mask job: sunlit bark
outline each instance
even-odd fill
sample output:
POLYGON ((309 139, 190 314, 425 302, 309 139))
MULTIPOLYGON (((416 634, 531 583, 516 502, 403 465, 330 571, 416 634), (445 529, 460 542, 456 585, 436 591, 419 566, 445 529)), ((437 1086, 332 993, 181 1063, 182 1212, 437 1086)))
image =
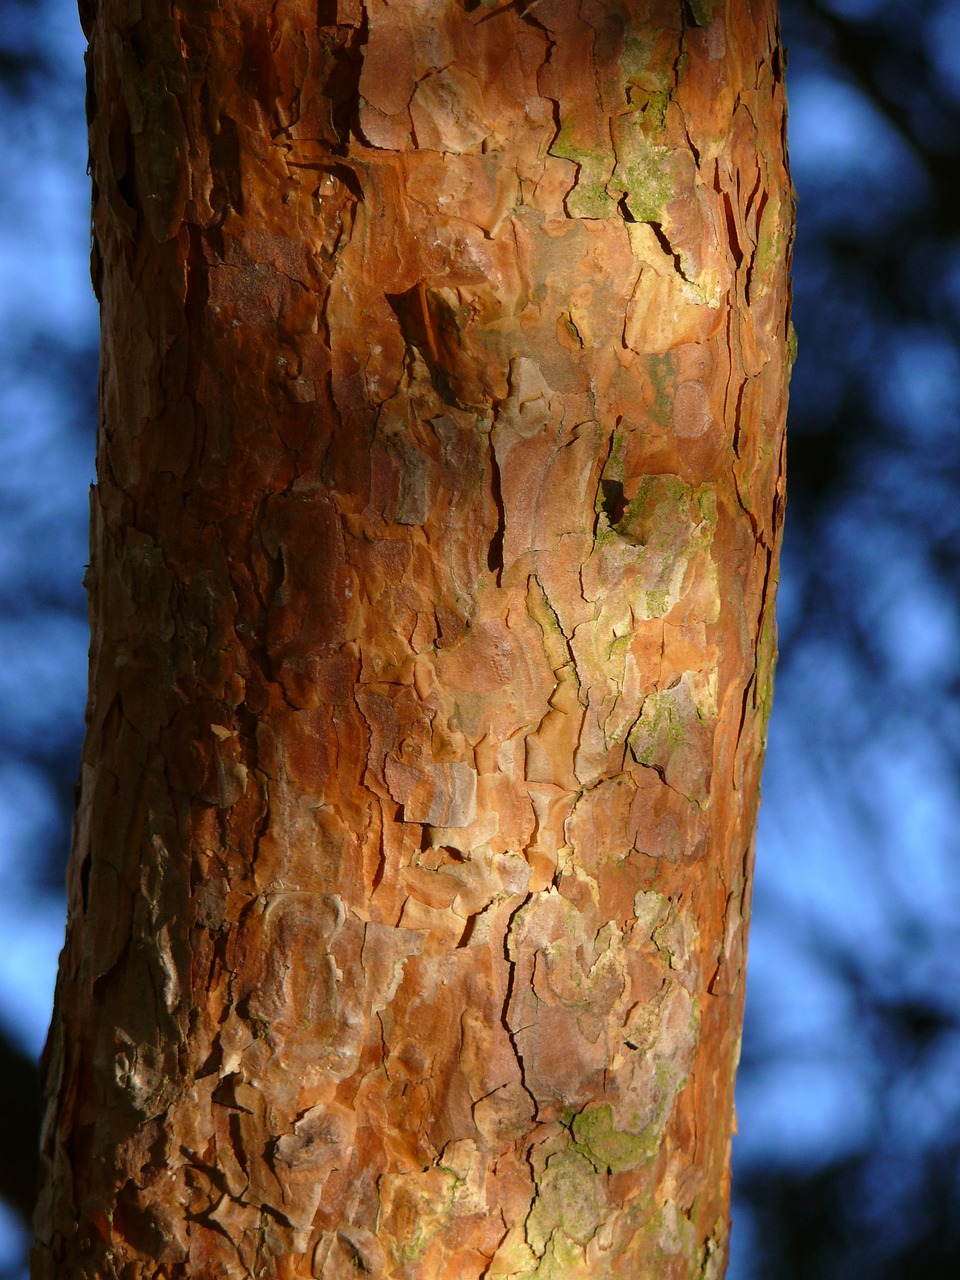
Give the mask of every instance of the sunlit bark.
POLYGON ((57 1010, 47 1063, 49 1103, 36 1277, 541 1277, 719 1277, 725 1260, 733 1079, 740 1031, 749 871, 772 668, 787 350, 787 259, 793 202, 783 154, 783 91, 774 0, 541 0, 483 4, 436 0, 99 2, 89 14, 95 273, 103 308, 99 482, 93 494, 91 701, 57 1010))

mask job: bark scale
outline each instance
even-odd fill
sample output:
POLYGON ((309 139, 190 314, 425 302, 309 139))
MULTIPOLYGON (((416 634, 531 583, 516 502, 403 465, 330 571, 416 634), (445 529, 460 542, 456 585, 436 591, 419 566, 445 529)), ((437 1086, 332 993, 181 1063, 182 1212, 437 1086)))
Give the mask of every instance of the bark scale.
POLYGON ((500 1277, 717 1277, 725 1267, 733 1080, 739 1040, 751 852, 775 644, 773 609, 782 491, 791 192, 783 149, 784 101, 774 0, 535 0, 534 4, 443 0, 99 1, 88 12, 95 280, 103 307, 100 444, 93 512, 91 693, 57 1008, 46 1065, 49 1095, 35 1277, 500 1277))

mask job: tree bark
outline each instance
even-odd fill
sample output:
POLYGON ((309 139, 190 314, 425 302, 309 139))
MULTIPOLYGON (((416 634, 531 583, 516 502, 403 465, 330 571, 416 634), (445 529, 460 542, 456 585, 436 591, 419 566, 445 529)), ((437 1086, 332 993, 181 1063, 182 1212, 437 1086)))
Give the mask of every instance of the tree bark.
POLYGON ((719 1277, 726 1261, 729 1162, 754 825, 775 647, 773 609, 780 519, 792 193, 784 161, 784 102, 775 0, 277 0, 89 0, 95 282, 103 316, 98 483, 92 494, 91 692, 57 1007, 45 1069, 49 1095, 35 1277, 539 1277, 719 1277))

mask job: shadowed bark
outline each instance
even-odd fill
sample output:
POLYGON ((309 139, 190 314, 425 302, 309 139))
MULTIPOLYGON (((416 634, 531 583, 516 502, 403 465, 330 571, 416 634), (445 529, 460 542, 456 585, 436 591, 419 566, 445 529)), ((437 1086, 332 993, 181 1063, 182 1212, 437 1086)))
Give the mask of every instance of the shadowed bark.
POLYGON ((93 498, 91 699, 53 1052, 35 1276, 518 1277, 719 1277, 725 1262, 733 1076, 739 1041, 750 860, 775 647, 773 609, 782 491, 791 192, 783 152, 783 89, 773 0, 471 4, 343 0, 317 6, 103 1, 89 16, 96 279, 103 306, 99 480, 93 498))

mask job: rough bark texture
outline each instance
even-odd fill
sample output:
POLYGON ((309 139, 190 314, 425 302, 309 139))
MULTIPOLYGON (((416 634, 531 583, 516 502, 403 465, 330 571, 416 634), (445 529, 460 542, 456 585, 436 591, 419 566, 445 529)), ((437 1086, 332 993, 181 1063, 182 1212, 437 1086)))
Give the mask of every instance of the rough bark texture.
POLYGON ((791 192, 783 154, 783 91, 774 0, 342 0, 100 1, 85 17, 90 47, 95 280, 104 306, 99 481, 93 495, 91 703, 52 1048, 36 1277, 556 1277, 717 1277, 725 1264, 733 1079, 739 1038, 751 850, 774 649, 773 601, 782 483, 791 192))

